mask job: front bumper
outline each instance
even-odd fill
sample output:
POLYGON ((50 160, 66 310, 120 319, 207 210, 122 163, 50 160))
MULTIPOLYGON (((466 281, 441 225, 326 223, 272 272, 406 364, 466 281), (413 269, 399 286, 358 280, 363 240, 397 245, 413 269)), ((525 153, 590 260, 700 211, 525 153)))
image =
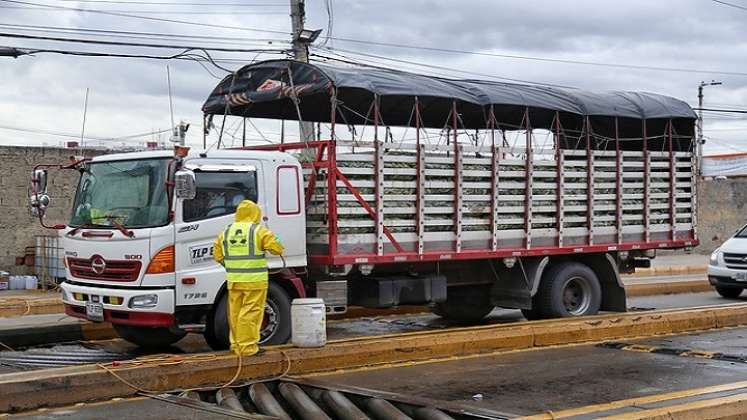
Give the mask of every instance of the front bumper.
POLYGON ((66 315, 86 319, 86 302, 90 300, 95 296, 104 305, 104 321, 114 324, 157 327, 169 327, 175 325, 175 301, 173 289, 118 289, 86 286, 64 282, 61 286, 63 293, 63 299, 66 315), (158 302, 154 307, 146 308, 129 308, 131 298, 145 294, 153 294, 158 296, 158 302))
POLYGON ((736 279, 737 273, 745 273, 745 270, 732 269, 722 266, 708 265, 708 279, 710 284, 715 287, 747 288, 747 281, 741 281, 736 279))

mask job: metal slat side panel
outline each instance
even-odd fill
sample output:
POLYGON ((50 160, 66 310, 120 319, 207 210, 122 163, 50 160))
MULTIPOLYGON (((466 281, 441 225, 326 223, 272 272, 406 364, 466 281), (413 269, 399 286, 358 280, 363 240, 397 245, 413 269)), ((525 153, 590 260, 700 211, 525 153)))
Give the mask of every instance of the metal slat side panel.
POLYGON ((558 246, 564 246, 564 240, 565 228, 564 230, 565 218, 564 214, 566 210, 565 203, 565 156, 560 149, 558 149, 557 158, 557 170, 558 174, 557 179, 558 188, 557 195, 557 201, 558 215, 557 213, 558 246))
POLYGON ((459 252, 462 250, 462 239, 463 217, 463 208, 464 184, 462 174, 463 167, 462 158, 463 149, 461 145, 456 145, 454 154, 455 164, 455 181, 456 187, 454 192, 455 196, 455 215, 456 219, 455 228, 456 251, 459 252))
POLYGON ((378 255, 383 255, 384 249, 384 220, 385 216, 384 211, 384 159, 380 143, 377 139, 375 150, 375 166, 374 177, 376 196, 375 206, 376 218, 376 247, 378 255))
POLYGON ((425 192, 425 149, 423 145, 420 145, 418 149, 417 164, 418 173, 417 180, 417 210, 418 208, 417 220, 418 254, 422 255, 424 251, 424 239, 425 229, 424 229, 426 197, 425 192))
POLYGON ((500 203, 499 198, 499 187, 500 177, 499 170, 500 162, 498 149, 493 144, 492 151, 492 160, 491 164, 493 180, 491 195, 492 223, 491 226, 491 249, 494 251, 498 249, 498 240, 499 222, 498 218, 499 214, 499 207, 500 203))

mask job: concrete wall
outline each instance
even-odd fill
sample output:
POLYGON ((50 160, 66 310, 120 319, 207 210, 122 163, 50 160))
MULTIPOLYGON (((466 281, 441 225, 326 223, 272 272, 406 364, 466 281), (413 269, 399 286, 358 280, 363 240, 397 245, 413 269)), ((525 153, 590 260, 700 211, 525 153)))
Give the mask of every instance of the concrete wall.
POLYGON ((710 253, 739 228, 747 222, 747 177, 717 181, 700 181, 698 188, 698 232, 701 245, 695 250, 700 253, 710 253))
MULTIPOLYGON (((55 231, 43 229, 37 220, 30 216, 27 203, 27 192, 31 172, 34 166, 41 163, 60 164, 68 162, 73 152, 68 149, 52 148, 0 146, 0 270, 18 274, 31 273, 34 268, 16 265, 16 258, 24 255, 25 248, 35 246, 35 235, 50 234, 55 235, 55 231)), ((57 171, 52 169, 49 173, 48 190, 52 201, 46 217, 49 224, 66 222, 70 215, 71 205, 78 179, 78 172, 71 170, 57 171)), ((98 151, 83 151, 84 155, 89 156, 102 153, 98 151)))
MULTIPOLYGON (((0 270, 18 274, 30 272, 30 268, 14 264, 17 257, 23 257, 25 248, 34 246, 34 235, 55 233, 40 227, 38 221, 29 215, 27 204, 27 190, 30 173, 35 165, 41 163, 57 164, 67 162, 72 152, 68 149, 0 146, 0 270)), ((709 253, 738 228, 745 223, 747 200, 747 178, 721 181, 702 181, 699 186, 699 234, 702 245, 695 250, 700 253, 709 253)), ((63 223, 69 218, 71 204, 77 183, 78 172, 69 171, 50 171, 49 187, 52 203, 48 211, 47 220, 50 224, 63 223)), ((87 157, 104 152, 91 150, 83 152, 87 157)))

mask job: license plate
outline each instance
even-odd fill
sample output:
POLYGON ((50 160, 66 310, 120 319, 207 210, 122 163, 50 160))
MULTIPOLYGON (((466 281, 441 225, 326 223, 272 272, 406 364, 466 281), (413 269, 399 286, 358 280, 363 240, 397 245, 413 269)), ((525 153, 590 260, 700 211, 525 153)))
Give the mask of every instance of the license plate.
POLYGON ((735 280, 739 282, 747 282, 747 272, 741 272, 735 274, 735 280))
POLYGON ((92 302, 86 302, 86 316, 88 320, 103 322, 104 320, 104 309, 102 303, 92 302))

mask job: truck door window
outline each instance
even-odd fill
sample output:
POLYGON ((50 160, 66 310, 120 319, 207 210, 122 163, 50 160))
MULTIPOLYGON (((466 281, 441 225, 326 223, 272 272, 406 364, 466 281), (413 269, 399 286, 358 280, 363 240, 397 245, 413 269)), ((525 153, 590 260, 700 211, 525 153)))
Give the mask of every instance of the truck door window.
POLYGON ((235 213, 237 207, 240 202, 247 199, 258 202, 256 171, 244 172, 217 172, 195 171, 197 191, 196 197, 191 200, 185 200, 183 204, 183 221, 189 222, 217 217, 235 213))

